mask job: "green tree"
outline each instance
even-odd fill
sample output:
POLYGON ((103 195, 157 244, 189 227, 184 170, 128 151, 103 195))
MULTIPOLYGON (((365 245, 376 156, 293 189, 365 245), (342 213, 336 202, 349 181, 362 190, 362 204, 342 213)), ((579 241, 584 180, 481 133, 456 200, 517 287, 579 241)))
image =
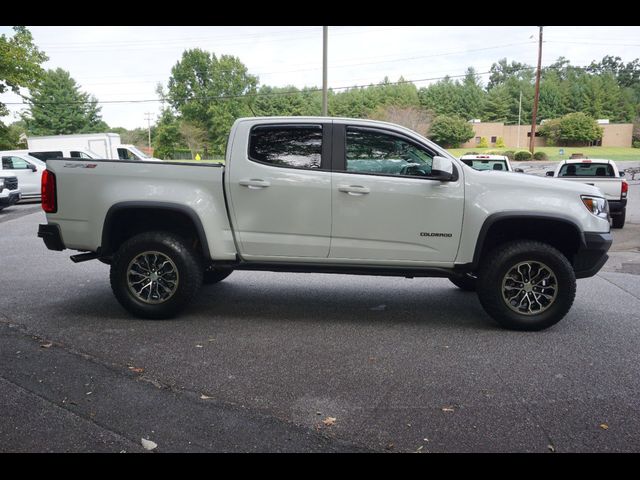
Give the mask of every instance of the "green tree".
POLYGON ((510 98, 507 89, 502 86, 491 89, 485 96, 483 106, 482 120, 488 122, 506 122, 509 115, 509 106, 510 98))
POLYGON ((11 150, 23 148, 26 148, 26 142, 22 142, 20 139, 21 135, 26 133, 25 127, 23 122, 19 121, 6 126, 0 121, 0 150, 11 150))
POLYGON ((170 108, 164 108, 161 113, 155 129, 155 134, 152 138, 152 144, 154 148, 154 156, 163 159, 171 159, 175 150, 183 146, 183 144, 179 129, 179 123, 176 117, 170 108))
POLYGON ((81 92, 77 84, 67 71, 59 68, 55 70, 46 70, 39 85, 31 89, 30 96, 27 100, 30 109, 22 115, 30 135, 52 135, 82 133, 103 132, 108 130, 108 125, 100 118, 100 109, 95 98, 87 93, 81 92))
POLYGON ((172 107, 178 111, 185 120, 205 128, 214 153, 220 154, 224 152, 227 137, 233 122, 239 117, 252 115, 252 106, 255 102, 255 94, 258 81, 257 77, 249 74, 246 67, 237 57, 222 54, 219 59, 215 54, 198 49, 184 51, 182 57, 172 69, 168 84, 168 92, 166 98, 172 107))
POLYGON ((435 142, 449 148, 456 148, 462 143, 466 142, 474 136, 474 132, 471 126, 464 118, 453 116, 442 115, 435 118, 430 130, 429 137, 435 142))
MULTIPOLYGON (((13 26, 14 33, 13 37, 0 36, 0 95, 8 91, 20 95, 20 88, 33 88, 37 86, 44 72, 40 65, 49 58, 34 45, 31 33, 23 26, 13 26)), ((13 149, 18 146, 19 131, 11 126, 7 126, 0 120, 0 146, 4 149, 13 149)), ((9 112, 5 104, 0 101, 0 117, 6 116, 9 112)))

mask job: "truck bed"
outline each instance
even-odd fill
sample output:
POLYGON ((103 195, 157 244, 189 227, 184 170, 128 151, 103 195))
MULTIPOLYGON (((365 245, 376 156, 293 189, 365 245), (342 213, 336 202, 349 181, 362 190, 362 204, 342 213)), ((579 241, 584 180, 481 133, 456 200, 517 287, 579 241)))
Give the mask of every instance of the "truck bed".
POLYGON ((173 206, 178 210, 186 206, 195 211, 205 231, 222 231, 222 236, 208 236, 209 252, 216 252, 217 258, 224 260, 235 258, 235 247, 225 207, 226 203, 223 188, 223 166, 219 164, 202 164, 167 162, 148 162, 113 160, 56 159, 47 161, 47 168, 56 175, 57 193, 57 213, 48 214, 49 222, 60 226, 64 234, 63 240, 66 247, 79 250, 95 251, 101 246, 103 226, 110 210, 126 204, 144 207, 145 203, 173 206))

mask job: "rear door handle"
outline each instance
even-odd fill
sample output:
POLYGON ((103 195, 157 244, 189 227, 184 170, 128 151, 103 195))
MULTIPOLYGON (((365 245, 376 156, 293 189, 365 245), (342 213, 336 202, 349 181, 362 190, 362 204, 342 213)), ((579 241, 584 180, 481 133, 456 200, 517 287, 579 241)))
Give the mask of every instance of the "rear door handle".
POLYGON ((346 193, 350 195, 362 195, 370 193, 370 189, 367 187, 359 185, 338 185, 338 191, 346 193))
POLYGON ((266 188, 270 186, 270 182, 260 179, 250 179, 248 180, 241 180, 239 181, 239 185, 247 187, 250 189, 261 189, 266 188))

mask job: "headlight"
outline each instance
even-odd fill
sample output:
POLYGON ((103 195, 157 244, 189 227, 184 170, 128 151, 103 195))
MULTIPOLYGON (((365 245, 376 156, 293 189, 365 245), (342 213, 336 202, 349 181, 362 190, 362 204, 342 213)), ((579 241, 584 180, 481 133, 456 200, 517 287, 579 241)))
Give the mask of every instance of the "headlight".
POLYGON ((593 214, 601 218, 608 220, 609 214, 609 208, 607 200, 601 197, 587 196, 583 195, 581 198, 583 203, 588 210, 593 214))

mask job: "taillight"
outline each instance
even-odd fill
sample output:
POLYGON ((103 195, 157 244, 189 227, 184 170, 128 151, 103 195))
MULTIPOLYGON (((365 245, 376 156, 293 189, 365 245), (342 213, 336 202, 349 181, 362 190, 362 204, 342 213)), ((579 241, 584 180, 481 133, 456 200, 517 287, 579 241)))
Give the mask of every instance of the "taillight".
POLYGON ((626 198, 628 193, 628 183, 624 180, 622 180, 621 193, 621 198, 626 198))
POLYGON ((55 174, 48 170, 44 170, 41 180, 41 198, 43 210, 47 213, 57 213, 56 189, 55 174))

